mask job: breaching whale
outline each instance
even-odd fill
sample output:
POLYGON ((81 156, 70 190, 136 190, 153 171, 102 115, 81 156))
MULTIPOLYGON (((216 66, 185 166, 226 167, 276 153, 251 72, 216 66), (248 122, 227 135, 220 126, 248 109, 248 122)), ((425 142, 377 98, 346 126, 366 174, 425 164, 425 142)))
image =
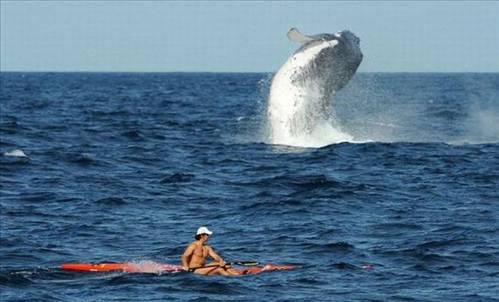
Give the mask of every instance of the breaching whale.
POLYGON ((309 147, 307 146, 317 147, 337 142, 351 140, 350 136, 341 132, 334 127, 331 114, 331 98, 334 93, 345 86, 352 77, 360 64, 363 56, 359 46, 360 40, 351 32, 346 30, 332 34, 323 34, 308 36, 299 32, 296 28, 291 28, 287 34, 289 40, 303 44, 300 48, 290 56, 286 62, 274 76, 271 85, 267 111, 270 143, 309 147))

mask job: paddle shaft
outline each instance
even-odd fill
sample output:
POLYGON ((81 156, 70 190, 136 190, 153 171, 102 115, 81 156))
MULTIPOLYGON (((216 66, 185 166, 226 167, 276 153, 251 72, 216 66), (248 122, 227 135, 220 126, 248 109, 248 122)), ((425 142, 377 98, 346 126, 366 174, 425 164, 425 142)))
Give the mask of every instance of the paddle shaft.
POLYGON ((207 268, 222 267, 234 265, 247 266, 256 266, 261 264, 259 262, 251 261, 236 261, 227 263, 223 266, 218 264, 213 265, 203 266, 192 268, 190 268, 190 270, 194 270, 203 268, 207 268))

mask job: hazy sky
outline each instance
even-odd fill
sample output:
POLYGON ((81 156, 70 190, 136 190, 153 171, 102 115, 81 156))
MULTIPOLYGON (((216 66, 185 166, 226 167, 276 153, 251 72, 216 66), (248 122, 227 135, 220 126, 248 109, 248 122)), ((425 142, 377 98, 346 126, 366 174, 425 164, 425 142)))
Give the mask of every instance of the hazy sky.
POLYGON ((479 2, 433 2, 429 1, 413 2, 386 1, 382 2, 194 2, 130 1, 12 1, 1 0, 0 65, 2 71, 222 71, 241 72, 276 71, 299 45, 287 41, 286 32, 291 27, 296 27, 305 33, 314 34, 349 29, 360 37, 364 59, 359 71, 410 71, 463 72, 472 71, 499 72, 499 1, 479 2))

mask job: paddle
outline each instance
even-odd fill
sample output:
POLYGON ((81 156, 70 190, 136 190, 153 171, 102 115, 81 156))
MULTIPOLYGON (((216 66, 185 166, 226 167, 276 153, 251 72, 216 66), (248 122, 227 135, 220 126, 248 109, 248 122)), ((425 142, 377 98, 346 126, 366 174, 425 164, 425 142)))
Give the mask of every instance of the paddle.
POLYGON ((252 261, 236 261, 234 262, 230 262, 229 265, 233 265, 246 266, 256 266, 261 264, 260 262, 252 261))
MULTIPOLYGON (((224 267, 227 266, 237 265, 242 266, 255 266, 260 265, 260 262, 252 261, 232 261, 234 262, 229 262, 224 265, 223 267, 224 267)), ((218 267, 222 267, 220 264, 214 264, 212 265, 203 266, 192 268, 190 268, 190 270, 194 270, 204 268, 208 268, 213 267, 211 268, 218 267)))

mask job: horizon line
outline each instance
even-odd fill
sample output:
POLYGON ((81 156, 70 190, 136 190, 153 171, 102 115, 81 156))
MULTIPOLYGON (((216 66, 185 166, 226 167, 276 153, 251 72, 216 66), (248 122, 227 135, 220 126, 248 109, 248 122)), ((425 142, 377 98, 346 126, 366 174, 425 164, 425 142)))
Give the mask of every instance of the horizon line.
MULTIPOLYGON (((115 71, 101 70, 1 70, 0 68, 0 73, 148 73, 167 74, 182 73, 217 74, 270 74, 278 72, 276 71, 135 71, 119 70, 115 71)), ((412 73, 416 74, 429 73, 438 73, 442 74, 459 73, 499 73, 499 71, 360 71, 356 74, 383 73, 412 73)))

